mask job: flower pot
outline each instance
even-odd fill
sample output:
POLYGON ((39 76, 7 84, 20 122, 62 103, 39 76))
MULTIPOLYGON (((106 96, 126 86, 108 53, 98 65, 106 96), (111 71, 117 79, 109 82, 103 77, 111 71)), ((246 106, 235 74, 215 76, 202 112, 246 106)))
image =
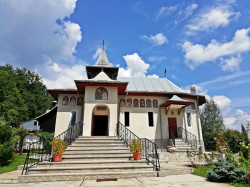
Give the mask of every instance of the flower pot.
POLYGON ((62 158, 62 155, 64 154, 53 154, 53 161, 56 162, 61 162, 62 158))
POLYGON ((169 147, 167 150, 172 153, 173 152, 177 152, 177 148, 175 147, 169 147))
POLYGON ((141 152, 133 152, 133 156, 134 160, 141 160, 141 152))

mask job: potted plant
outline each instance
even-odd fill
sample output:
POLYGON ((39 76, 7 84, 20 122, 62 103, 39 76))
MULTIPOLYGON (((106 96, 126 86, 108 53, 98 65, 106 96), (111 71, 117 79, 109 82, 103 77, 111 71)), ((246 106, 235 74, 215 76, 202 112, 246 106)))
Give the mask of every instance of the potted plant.
POLYGON ((141 146, 141 142, 135 139, 134 138, 130 147, 130 151, 134 152, 133 153, 133 156, 134 160, 140 160, 141 158, 141 150, 142 150, 141 146))
POLYGON ((63 153, 67 146, 67 143, 64 141, 58 138, 59 139, 55 139, 50 142, 51 147, 52 145, 53 157, 53 161, 55 162, 59 162, 63 159, 62 158, 63 153))

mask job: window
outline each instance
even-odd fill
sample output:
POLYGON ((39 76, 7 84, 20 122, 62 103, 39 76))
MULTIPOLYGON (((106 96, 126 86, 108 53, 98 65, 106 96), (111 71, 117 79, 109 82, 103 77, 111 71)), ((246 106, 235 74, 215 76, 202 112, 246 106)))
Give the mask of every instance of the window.
POLYGON ((70 121, 71 126, 75 124, 76 124, 76 111, 72 111, 71 114, 72 114, 71 117, 71 123, 70 121))
POLYGON ((186 116, 187 114, 187 121, 188 127, 191 127, 192 126, 191 121, 191 113, 187 113, 186 116))
POLYGON ((129 112, 125 112, 125 126, 129 126, 129 112))
POLYGON ((148 112, 148 117, 149 127, 153 127, 153 112, 148 112))

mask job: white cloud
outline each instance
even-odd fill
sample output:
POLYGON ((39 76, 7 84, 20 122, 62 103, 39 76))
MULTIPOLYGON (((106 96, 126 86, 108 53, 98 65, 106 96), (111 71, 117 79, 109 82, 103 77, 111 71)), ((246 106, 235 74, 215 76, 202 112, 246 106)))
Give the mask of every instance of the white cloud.
POLYGON ((75 88, 75 85, 74 80, 79 80, 87 78, 85 69, 85 65, 81 64, 77 64, 70 67, 50 61, 45 65, 44 66, 46 73, 48 73, 52 75, 50 76, 46 76, 49 78, 43 78, 43 81, 47 88, 75 88))
POLYGON ((228 6, 220 6, 218 7, 211 7, 207 9, 201 11, 201 13, 196 16, 191 22, 191 23, 186 26, 188 30, 187 29, 187 34, 190 35, 196 34, 197 31, 212 31, 220 27, 224 27, 228 25, 229 24, 231 20, 236 19, 240 16, 240 13, 239 12, 235 12, 231 10, 230 10, 228 6))
POLYGON ((153 62, 157 61, 160 62, 167 59, 166 57, 162 56, 151 56, 153 57, 149 57, 148 60, 149 62, 153 62))
POLYGON ((227 129, 228 128, 238 130, 240 131, 241 129, 241 125, 246 125, 249 120, 250 122, 250 114, 247 113, 242 110, 238 109, 240 110, 238 110, 230 117, 228 117, 224 118, 224 123, 227 129))
POLYGON ((160 8, 155 14, 155 20, 159 20, 160 18, 168 16, 173 13, 177 10, 178 6, 172 6, 166 7, 164 6, 160 8))
POLYGON ((159 76, 155 74, 151 75, 148 75, 147 78, 159 78, 159 76))
POLYGON ((145 35, 139 37, 142 39, 144 39, 149 41, 155 45, 158 46, 162 45, 167 42, 167 38, 165 37, 163 33, 159 33, 155 35, 146 36, 148 35, 145 35))
MULTIPOLYGON (((186 59, 185 63, 192 69, 206 62, 213 61, 214 61, 219 58, 225 56, 239 55, 250 50, 250 39, 249 34, 250 28, 245 29, 237 30, 233 39, 229 42, 222 43, 218 42, 215 40, 211 40, 211 42, 206 46, 198 44, 194 44, 190 42, 185 42, 182 46, 182 48, 185 53, 185 59, 186 59)), ((227 70, 229 66, 229 64, 225 65, 227 66, 223 66, 225 71, 226 68, 227 70)), ((238 63, 240 63, 239 59, 238 61, 234 61, 234 63, 238 63)), ((235 67, 237 66, 234 64, 234 68, 235 67)))
POLYGON ((238 71, 240 70, 239 66, 242 60, 241 56, 239 55, 235 57, 233 56, 228 59, 226 59, 222 58, 221 61, 220 66, 221 64, 221 69, 224 71, 229 71, 233 72, 234 71, 238 71))
POLYGON ((193 14, 193 13, 198 7, 198 5, 194 3, 194 4, 191 5, 186 7, 185 12, 184 10, 185 17, 188 17, 193 14))
POLYGON ((229 113, 231 109, 230 105, 232 101, 227 97, 222 95, 218 95, 220 96, 213 96, 213 98, 212 98, 217 104, 220 108, 221 110, 222 115, 224 115, 224 116, 228 114, 229 113))
POLYGON ((0 34, 0 58, 2 62, 7 62, 20 67, 25 67, 33 70, 38 65, 45 64, 49 58, 57 62, 62 61, 72 63, 75 59, 74 54, 77 43, 81 41, 82 37, 81 33, 81 29, 79 25, 70 21, 66 21, 74 11, 76 4, 76 0, 56 0, 52 1, 36 0, 37 1, 29 0, 23 0, 19 1, 1 1, 0 12, 0 17, 5 19, 1 19, 0 24, 1 31, 0 34))
POLYGON ((125 60, 127 65, 126 69, 122 68, 119 69, 119 77, 146 77, 146 74, 148 69, 150 65, 144 62, 141 58, 137 53, 135 53, 131 55, 127 55, 123 56, 124 60, 125 60))

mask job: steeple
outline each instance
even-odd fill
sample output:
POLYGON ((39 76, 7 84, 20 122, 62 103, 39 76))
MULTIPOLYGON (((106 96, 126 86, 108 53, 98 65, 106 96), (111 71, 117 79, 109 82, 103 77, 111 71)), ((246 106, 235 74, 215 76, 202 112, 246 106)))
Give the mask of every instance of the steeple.
POLYGON ((95 64, 96 65, 90 66, 86 66, 86 70, 88 78, 88 79, 92 79, 98 75, 102 70, 110 79, 115 80, 117 79, 117 77, 119 69, 118 67, 114 67, 110 64, 105 51, 104 46, 104 42, 103 40, 103 45, 102 50, 95 64))

